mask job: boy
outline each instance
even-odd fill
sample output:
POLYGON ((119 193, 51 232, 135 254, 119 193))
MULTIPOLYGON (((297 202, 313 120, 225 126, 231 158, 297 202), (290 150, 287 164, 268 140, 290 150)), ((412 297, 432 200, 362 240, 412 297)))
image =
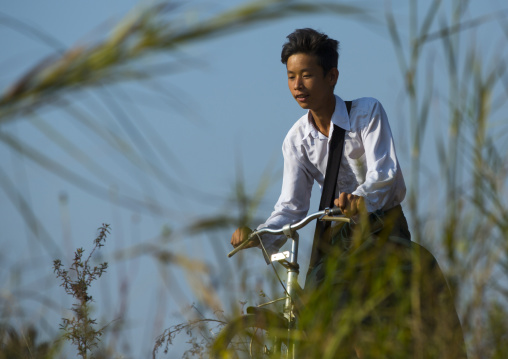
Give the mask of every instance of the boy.
MULTIPOLYGON (((363 98, 353 101, 349 117, 344 101, 333 93, 339 76, 338 65, 338 41, 331 39, 326 35, 309 28, 297 30, 288 36, 281 54, 281 62, 286 64, 289 90, 299 105, 309 111, 296 122, 287 135, 283 144, 284 168, 282 192, 273 212, 266 222, 258 227, 280 227, 304 218, 308 211, 313 182, 317 181, 321 188, 325 177, 329 143, 332 136, 334 124, 346 130, 343 156, 339 171, 334 204, 342 209, 344 214, 350 217, 356 216, 363 207, 369 212, 393 213, 396 218, 392 234, 403 238, 410 239, 407 223, 400 205, 405 196, 406 188, 396 155, 392 136, 385 111, 377 100, 370 98, 363 98)), ((285 237, 264 236, 263 243, 269 254, 277 251, 284 243, 285 237)), ((230 243, 235 247, 245 239, 252 231, 248 228, 238 228, 233 235, 230 243)), ((254 240, 247 248, 259 245, 254 240)))

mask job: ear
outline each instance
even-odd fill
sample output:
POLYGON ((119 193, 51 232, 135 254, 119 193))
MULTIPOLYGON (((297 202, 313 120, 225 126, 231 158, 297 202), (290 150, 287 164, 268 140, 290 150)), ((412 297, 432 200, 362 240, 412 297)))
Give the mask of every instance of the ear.
POLYGON ((334 87, 336 84, 338 80, 339 74, 339 72, 337 68, 333 68, 331 69, 330 69, 326 76, 327 79, 332 87, 334 87))

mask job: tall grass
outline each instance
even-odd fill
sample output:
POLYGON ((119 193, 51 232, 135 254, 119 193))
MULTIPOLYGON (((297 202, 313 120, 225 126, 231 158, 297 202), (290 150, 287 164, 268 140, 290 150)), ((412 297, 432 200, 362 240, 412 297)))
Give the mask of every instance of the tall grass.
MULTIPOLYGON (((431 250, 438 259, 452 294, 462 325, 470 358, 503 358, 508 352, 506 333, 508 319, 507 242, 508 228, 507 193, 506 102, 508 78, 506 72, 507 12, 500 12, 476 18, 468 13, 468 1, 440 1, 422 2, 411 0, 406 15, 400 16, 386 3, 385 24, 398 60, 403 90, 404 118, 409 126, 409 167, 405 173, 409 189, 405 209, 410 218, 413 240, 431 250), (493 22, 504 36, 495 50, 475 40, 474 33, 493 22), (429 162, 436 170, 428 171, 429 162)), ((136 127, 124 122, 125 136, 104 129, 91 112, 75 105, 69 94, 80 94, 129 81, 147 80, 165 71, 170 74, 179 71, 181 64, 171 58, 161 66, 144 67, 147 57, 163 54, 178 55, 178 47, 196 41, 202 41, 263 22, 312 13, 336 14, 362 21, 380 21, 368 9, 374 2, 357 5, 337 2, 253 1, 234 9, 196 21, 186 21, 186 8, 181 4, 166 2, 132 13, 113 32, 97 43, 77 46, 38 63, 4 92, 0 99, 0 141, 16 153, 97 197, 111 198, 106 179, 118 177, 76 144, 66 141, 66 135, 45 118, 45 110, 55 107, 64 110, 69 119, 90 129, 92 136, 105 142, 109 151, 120 154, 149 178, 171 191, 177 186, 173 172, 161 170, 136 127), (7 124, 29 118, 32 124, 86 169, 86 175, 62 166, 42 150, 33 148, 20 136, 2 130, 7 124)), ((190 348, 186 355, 206 357, 206 351, 219 327, 251 304, 264 301, 266 296, 276 296, 280 290, 270 274, 263 271, 253 278, 247 259, 258 254, 249 250, 231 263, 224 263, 225 248, 220 244, 213 247, 219 263, 225 268, 219 278, 212 276, 208 264, 168 248, 168 243, 177 238, 204 234, 213 243, 223 242, 222 235, 240 224, 256 225, 257 209, 266 187, 264 182, 255 190, 246 189, 242 180, 237 183, 233 202, 238 206, 237 216, 218 210, 214 216, 197 221, 182 233, 164 229, 157 241, 121 249, 111 257, 117 266, 132 258, 147 257, 155 263, 172 296, 180 298, 184 291, 169 268, 175 268, 189 279, 187 285, 202 300, 188 312, 189 323, 173 326, 164 322, 157 345, 162 346, 175 340, 176 333, 188 337, 190 348), (213 284, 219 280, 227 283, 220 286, 213 284)), ((337 358, 352 341, 369 357, 406 357, 408 351, 425 358, 422 350, 430 335, 421 329, 426 321, 443 320, 451 313, 436 312, 429 318, 419 311, 424 300, 443 300, 424 285, 432 274, 427 262, 406 257, 383 255, 385 271, 363 277, 352 293, 362 298, 340 315, 340 322, 331 324, 327 318, 316 320, 315 313, 331 304, 321 296, 313 299, 302 319, 309 329, 311 342, 321 344, 301 348, 306 357, 337 358), (372 329, 362 330, 362 323, 366 317, 372 318, 380 302, 393 295, 399 298, 397 310, 379 314, 391 318, 372 329), (408 259, 415 266, 409 285, 400 270, 408 259)), ((0 167, 0 185, 29 228, 51 255, 60 254, 58 246, 6 170, 0 167)), ((134 191, 116 196, 116 204, 156 216, 171 213, 150 194, 134 191)), ((119 325, 104 334, 105 352, 111 357, 120 352, 117 346, 126 327, 119 325)), ((13 339, 8 342, 3 330, 1 348, 10 348, 15 343, 34 351, 37 346, 13 339)), ((2 328, 7 328, 11 313, 5 295, 2 300, 2 328)), ((431 350, 439 358, 449 342, 436 340, 431 350)), ((441 338, 453 338, 453 333, 444 326, 432 334, 441 338)), ((172 149, 160 146, 154 152, 167 158, 172 149)), ((103 102, 116 114, 115 97, 103 102)), ((128 305, 127 291, 124 287, 120 308, 128 305)), ((157 357, 165 356, 163 350, 154 352, 157 357)), ((345 271, 345 275, 355 277, 357 273, 345 271)), ((354 269, 359 260, 346 268, 354 269)), ((37 338, 33 333, 25 337, 37 338)))
MULTIPOLYGON (((497 51, 476 40, 475 32, 492 20, 506 30, 507 11, 469 19, 467 2, 451 1, 447 18, 442 14, 444 3, 434 0, 428 7, 422 24, 412 20, 406 46, 399 40, 402 32, 391 12, 387 13, 389 29, 397 53, 406 91, 411 119, 412 151, 411 185, 408 199, 413 225, 412 232, 416 241, 425 244, 439 255, 456 300, 467 341, 469 358, 498 357, 505 352, 505 335, 499 335, 500 328, 489 313, 506 306, 506 272, 502 269, 506 266, 507 210, 505 201, 508 184, 505 175, 508 161, 505 140, 508 128, 502 124, 506 105, 502 99, 506 97, 506 65, 502 58, 506 55, 503 50, 497 51), (429 178, 422 177, 422 165, 426 150, 424 142, 434 142, 437 155, 433 160, 439 167, 439 172, 429 178), (425 55, 437 48, 432 45, 441 45, 441 50, 436 55, 440 60, 430 58, 425 65, 425 55), (431 133, 429 122, 437 119, 441 132, 431 133), (440 30, 430 30, 430 24, 439 21, 440 30), (436 92, 437 85, 448 90, 448 94, 436 92), (425 141, 429 136, 434 141, 425 141)), ((409 17, 414 20, 419 9, 418 2, 411 2, 409 17)), ((505 36, 495 40, 507 43, 506 31, 505 36)))
MULTIPOLYGON (((408 27, 389 5, 385 10, 386 23, 399 64, 404 93, 401 102, 407 106, 410 140, 410 162, 406 211, 410 216, 413 241, 422 244, 422 249, 416 245, 411 256, 407 252, 394 256, 385 253, 383 245, 374 252, 380 257, 384 270, 365 273, 357 269, 363 261, 369 262, 368 268, 379 259, 356 257, 346 264, 340 262, 343 274, 355 283, 349 306, 331 318, 335 303, 340 300, 340 290, 324 286, 324 294, 311 301, 301 320, 311 346, 302 348, 300 353, 306 357, 337 358, 354 356, 350 343, 356 343, 365 357, 438 357, 457 358, 463 356, 461 329, 455 325, 454 305, 459 316, 469 358, 499 358, 506 355, 507 285, 506 269, 508 228, 506 171, 508 167, 507 147, 506 102, 508 76, 506 72, 506 50, 508 15, 506 10, 474 18, 468 11, 468 2, 456 1, 444 2, 436 0, 424 5, 416 0, 409 3, 408 27), (500 28, 499 48, 493 49, 476 39, 476 32, 493 22, 500 28), (391 297, 397 298, 395 308, 380 309, 379 304, 391 297), (362 324, 366 317, 372 322, 372 316, 380 321, 372 328, 362 324), (402 270, 408 262, 413 268, 410 279, 402 270), (424 247, 428 247, 438 259, 438 266, 424 247), (428 164, 436 164, 437 171, 429 173, 428 164)), ((329 277, 337 280, 334 264, 329 269, 329 277)))
MULTIPOLYGON (((167 94, 154 78, 177 73, 197 62, 182 61, 180 46, 245 29, 261 23, 303 14, 330 11, 358 17, 368 16, 362 8, 354 5, 301 3, 274 0, 270 1, 251 1, 224 11, 211 12, 174 1, 164 1, 136 9, 117 25, 113 31, 94 42, 87 42, 65 49, 58 44, 54 55, 39 61, 3 91, 0 97, 0 142, 21 164, 16 168, 22 168, 25 163, 35 164, 61 180, 81 189, 88 194, 135 212, 156 216, 167 216, 177 212, 158 200, 149 190, 144 191, 127 183, 124 175, 103 164, 100 156, 93 156, 86 145, 69 140, 68 128, 62 129, 53 115, 55 110, 64 115, 67 123, 78 125, 87 132, 88 139, 106 145, 102 149, 105 156, 116 156, 135 168, 144 187, 150 189, 153 182, 168 192, 178 192, 178 188, 185 187, 172 170, 178 166, 172 149, 165 142, 160 134, 135 120, 124 111, 120 103, 128 96, 120 96, 122 85, 128 82, 144 85, 154 92, 167 94), (18 122, 46 137, 50 143, 72 159, 73 166, 64 165, 56 159, 49 148, 37 148, 27 141, 25 135, 16 131, 18 122), (118 122, 114 127, 106 122, 112 117, 118 122), (111 183, 129 189, 119 192, 111 183), (168 160, 162 166, 158 158, 168 160), (81 103, 82 98, 86 98, 91 102, 81 103)), ((164 227, 159 237, 150 243, 123 249, 112 255, 118 267, 132 258, 149 257, 161 274, 161 282, 167 285, 171 296, 181 303, 189 288, 205 298, 208 303, 218 303, 207 277, 208 265, 168 249, 168 242, 182 235, 164 227), (187 273, 191 283, 182 290, 171 275, 171 266, 187 273)), ((0 171, 0 186, 12 206, 24 220, 35 256, 39 245, 49 258, 62 258, 67 242, 63 245, 53 237, 53 228, 49 230, 32 204, 23 182, 13 180, 9 168, 1 166, 0 171)), ((61 311, 59 300, 30 292, 7 290, 1 301, 2 323, 19 322, 17 315, 24 321, 22 303, 33 300, 52 310, 61 311)), ((118 306, 120 318, 103 334, 108 346, 104 351, 114 356, 121 339, 125 323, 123 316, 128 309, 129 276, 127 272, 120 276, 121 286, 118 306)), ((1 15, 0 21, 21 31, 34 35, 34 28, 15 19, 1 15)), ((52 46, 57 42, 46 33, 36 33, 36 37, 52 46)), ((170 95, 166 96, 176 108, 185 100, 170 95)), ((66 196, 62 195, 59 201, 65 216, 68 210, 66 196)), ((47 329, 54 327, 43 319, 43 327, 47 329)), ((227 218, 224 223, 239 222, 236 218, 227 218)), ((38 179, 26 179, 31 184, 38 179)), ((127 343, 123 351, 130 351, 127 343)), ((15 269, 12 276, 16 283, 15 269)))

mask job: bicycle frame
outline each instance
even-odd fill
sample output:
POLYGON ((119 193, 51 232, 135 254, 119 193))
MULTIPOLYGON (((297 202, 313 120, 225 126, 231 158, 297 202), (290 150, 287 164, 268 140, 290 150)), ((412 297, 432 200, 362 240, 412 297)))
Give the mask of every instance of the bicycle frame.
MULTIPOLYGON (((258 307, 263 307, 270 304, 284 300, 284 305, 283 314, 287 321, 288 325, 288 358, 295 358, 294 342, 291 335, 296 326, 296 320, 295 303, 298 299, 302 290, 298 282, 299 270, 298 257, 299 239, 296 235, 297 231, 302 228, 315 219, 326 221, 350 222, 349 218, 342 216, 340 210, 336 208, 331 209, 327 208, 323 210, 310 215, 296 223, 284 225, 282 229, 277 229, 263 228, 252 232, 248 238, 227 255, 230 257, 246 246, 250 241, 258 237, 262 246, 261 236, 266 233, 278 235, 284 235, 292 241, 290 251, 286 251, 273 254, 269 259, 263 245, 262 248, 264 257, 268 265, 277 261, 287 269, 287 276, 286 287, 281 283, 286 293, 286 296, 269 302, 258 305, 258 307)), ((255 308, 250 308, 246 309, 249 311, 255 312, 255 308)))

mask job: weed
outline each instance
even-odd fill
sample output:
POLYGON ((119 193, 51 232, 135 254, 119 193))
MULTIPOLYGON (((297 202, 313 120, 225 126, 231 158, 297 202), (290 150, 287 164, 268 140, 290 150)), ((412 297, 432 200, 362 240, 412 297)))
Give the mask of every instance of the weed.
POLYGON ((67 271, 59 259, 54 260, 54 270, 58 278, 62 280, 61 286, 65 289, 66 293, 75 298, 78 302, 72 305, 71 311, 75 314, 72 319, 64 318, 60 328, 64 331, 63 338, 72 342, 72 344, 77 346, 79 356, 82 358, 89 358, 88 353, 95 347, 97 347, 104 328, 96 329, 96 320, 90 317, 92 297, 89 294, 89 289, 93 281, 99 278, 105 273, 108 266, 107 262, 92 267, 90 261, 95 250, 103 246, 109 231, 109 224, 103 224, 99 229, 99 233, 94 242, 94 246, 87 258, 83 261, 84 248, 77 248, 73 262, 67 271))

